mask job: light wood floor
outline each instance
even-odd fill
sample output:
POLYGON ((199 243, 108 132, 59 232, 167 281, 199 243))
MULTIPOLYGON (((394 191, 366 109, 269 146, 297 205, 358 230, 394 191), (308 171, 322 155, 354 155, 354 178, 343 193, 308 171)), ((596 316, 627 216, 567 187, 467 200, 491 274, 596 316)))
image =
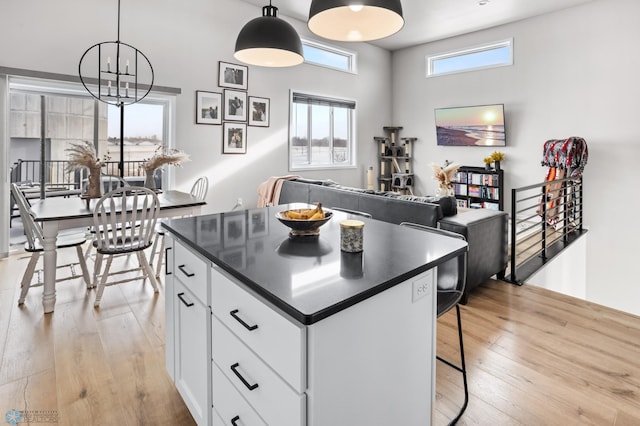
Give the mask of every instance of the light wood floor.
MULTIPOLYGON (((193 421, 164 369, 164 291, 155 297, 149 286, 134 282, 106 288, 100 310, 93 309, 94 290, 87 293, 79 279, 58 285, 56 311, 50 315, 42 315, 41 288, 32 289, 23 308, 17 307, 18 284, 27 261, 22 254, 0 262, 0 417, 10 409, 54 412, 60 425, 192 425, 193 421)), ((469 406, 459 425, 640 425, 640 318, 531 286, 520 287, 498 281, 489 281, 473 293, 468 305, 462 308, 470 391, 469 406)), ((437 371, 435 424, 444 425, 461 399, 461 381, 458 373, 438 362, 437 371)), ((455 313, 440 318, 438 332, 438 353, 455 360, 457 339, 454 325, 455 313)))

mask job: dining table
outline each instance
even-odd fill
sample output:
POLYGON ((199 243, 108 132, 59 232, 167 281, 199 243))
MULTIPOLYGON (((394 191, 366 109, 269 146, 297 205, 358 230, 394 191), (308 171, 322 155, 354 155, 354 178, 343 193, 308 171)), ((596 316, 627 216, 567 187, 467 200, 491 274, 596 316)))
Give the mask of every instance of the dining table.
MULTIPOLYGON (((68 198, 56 197, 31 200, 31 212, 35 221, 41 223, 43 234, 42 244, 43 248, 43 292, 42 301, 45 314, 53 312, 56 300, 56 274, 57 256, 56 243, 59 231, 72 228, 88 227, 94 224, 93 209, 99 199, 84 199, 80 197, 74 197, 68 198)), ((175 190, 166 190, 157 194, 160 203, 159 218, 200 215, 202 206, 207 202, 198 199, 189 193, 175 190)))

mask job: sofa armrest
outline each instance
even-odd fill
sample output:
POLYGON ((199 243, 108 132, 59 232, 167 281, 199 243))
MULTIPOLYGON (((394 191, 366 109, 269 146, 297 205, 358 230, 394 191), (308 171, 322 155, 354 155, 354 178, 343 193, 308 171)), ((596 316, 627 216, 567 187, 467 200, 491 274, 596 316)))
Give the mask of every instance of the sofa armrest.
POLYGON ((469 246, 467 270, 467 282, 465 294, 495 274, 499 278, 503 278, 508 262, 508 216, 506 212, 483 209, 473 209, 465 210, 461 209, 458 214, 440 219, 439 228, 461 234, 466 238, 469 246))

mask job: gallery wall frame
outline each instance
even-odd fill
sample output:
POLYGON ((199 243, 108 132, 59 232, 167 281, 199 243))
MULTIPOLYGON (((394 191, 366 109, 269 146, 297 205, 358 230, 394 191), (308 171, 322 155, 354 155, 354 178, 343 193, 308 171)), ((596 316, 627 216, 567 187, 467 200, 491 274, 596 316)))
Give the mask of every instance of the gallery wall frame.
POLYGON ((196 124, 222 125, 222 113, 223 109, 222 98, 222 93, 205 91, 196 91, 196 124))

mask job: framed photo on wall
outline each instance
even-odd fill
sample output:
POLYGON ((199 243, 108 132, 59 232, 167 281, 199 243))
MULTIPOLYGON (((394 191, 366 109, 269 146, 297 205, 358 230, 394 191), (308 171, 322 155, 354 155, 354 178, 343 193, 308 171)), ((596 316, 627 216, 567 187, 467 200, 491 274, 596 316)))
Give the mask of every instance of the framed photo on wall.
POLYGON ((247 93, 241 91, 224 89, 224 120, 247 121, 247 93))
POLYGON ((270 99, 268 98, 249 96, 249 118, 248 123, 250 126, 269 127, 270 111, 270 99))
POLYGON ((222 125, 222 94, 220 93, 204 91, 196 91, 196 124, 203 124, 222 125))
POLYGON ((219 86, 243 90, 247 90, 248 86, 248 66, 229 63, 220 61, 219 64, 219 86))
POLYGON ((246 139, 247 127, 246 123, 239 123, 225 122, 223 126, 223 154, 246 154, 247 150, 247 141, 246 139))

